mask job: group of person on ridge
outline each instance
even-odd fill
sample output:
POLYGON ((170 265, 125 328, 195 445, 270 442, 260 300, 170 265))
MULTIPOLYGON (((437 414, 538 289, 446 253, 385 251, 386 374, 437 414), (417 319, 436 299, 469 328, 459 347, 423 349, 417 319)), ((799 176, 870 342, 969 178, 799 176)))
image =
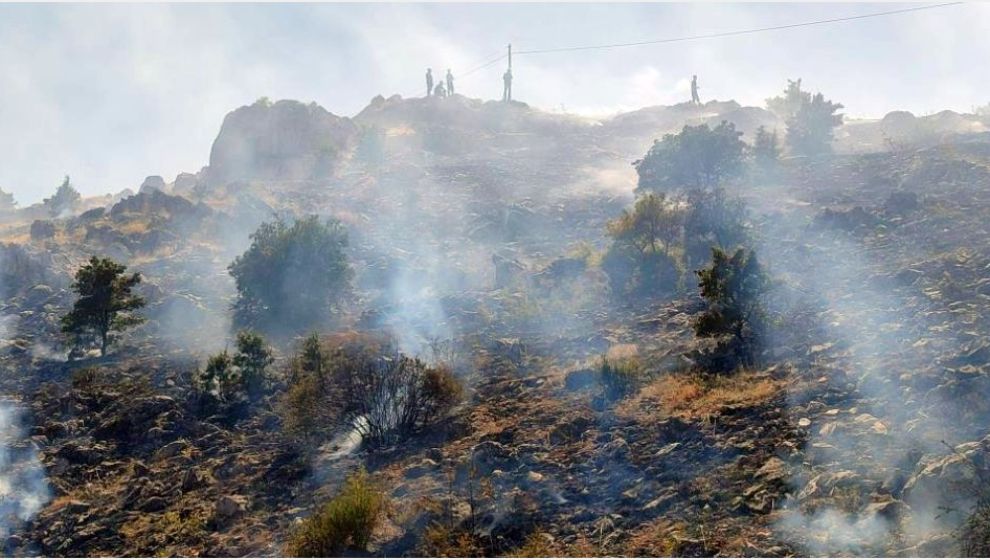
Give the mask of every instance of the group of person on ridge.
MULTIPOLYGON (((437 97, 441 98, 453 95, 455 93, 454 84, 454 78, 450 69, 448 69, 445 77, 446 87, 443 80, 435 84, 432 72, 432 68, 428 68, 425 75, 426 85, 426 97, 437 97)), ((504 84, 502 101, 511 101, 511 89, 512 75, 511 68, 506 70, 503 76, 503 84, 504 84)))
POLYGON ((443 79, 434 86, 434 79, 432 73, 432 69, 428 67, 426 74, 426 79, 427 97, 433 96, 441 98, 455 94, 454 85, 454 78, 450 69, 448 69, 445 77, 446 87, 445 87, 443 79))
MULTIPOLYGON (((431 68, 428 68, 425 75, 426 83, 426 96, 443 98, 455 94, 454 78, 450 69, 447 70, 445 78, 446 88, 443 80, 435 84, 431 68)), ((509 67, 503 75, 503 101, 511 101, 512 97, 512 71, 509 67)), ((701 105, 697 76, 693 74, 690 86, 692 99, 691 104, 701 105)))

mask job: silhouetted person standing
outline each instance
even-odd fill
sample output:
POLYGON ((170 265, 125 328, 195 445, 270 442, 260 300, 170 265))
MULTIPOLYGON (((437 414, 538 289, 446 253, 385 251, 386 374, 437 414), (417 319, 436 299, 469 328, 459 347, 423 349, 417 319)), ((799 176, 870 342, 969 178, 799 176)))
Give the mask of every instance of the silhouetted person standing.
POLYGON ((691 89, 692 103, 697 104, 701 104, 700 99, 698 91, 699 87, 697 81, 697 76, 693 75, 691 83, 691 89))
POLYGON ((503 76, 504 89, 503 90, 503 101, 511 101, 512 74, 511 69, 507 69, 503 76))
POLYGON ((426 77, 427 97, 431 96, 434 86, 434 82, 431 68, 427 68, 426 77))
POLYGON ((454 88, 454 78, 452 74, 450 69, 448 69, 446 75, 446 86, 447 84, 446 91, 447 95, 453 95, 455 91, 454 88))

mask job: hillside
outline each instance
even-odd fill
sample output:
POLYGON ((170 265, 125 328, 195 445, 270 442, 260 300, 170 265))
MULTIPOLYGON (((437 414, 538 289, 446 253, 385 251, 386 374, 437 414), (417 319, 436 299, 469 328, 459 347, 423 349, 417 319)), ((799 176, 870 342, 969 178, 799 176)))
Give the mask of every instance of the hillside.
POLYGON ((637 161, 658 139, 687 125, 734 123, 749 144, 759 126, 782 131, 786 124, 767 110, 728 102, 646 108, 600 120, 544 112, 522 103, 483 102, 457 95, 442 99, 376 98, 352 119, 294 101, 260 101, 227 114, 204 169, 115 197, 86 199, 67 217, 53 217, 36 207, 8 212, 0 225, 0 421, 5 439, 0 444, 0 541, 7 556, 280 556, 304 520, 313 518, 359 466, 367 470, 390 503, 365 550, 343 549, 346 555, 429 556, 937 556, 960 554, 959 530, 978 503, 972 487, 990 460, 990 229, 990 144, 983 121, 973 115, 892 113, 880 121, 848 123, 836 130, 835 155, 782 158, 772 172, 747 171, 725 186, 745 204, 752 246, 773 279, 766 361, 723 376, 706 373, 703 358, 711 343, 695 336, 695 322, 706 309, 692 269, 683 263, 668 290, 617 297, 610 282, 608 224, 634 205, 637 161), (228 268, 263 222, 309 216, 335 217, 347 231, 353 290, 319 334, 328 346, 370 332, 390 335, 403 353, 450 366, 465 394, 438 422, 377 447, 359 439, 354 426, 318 418, 320 437, 302 440, 290 430, 286 404, 298 380, 300 344, 309 333, 287 328, 266 334, 275 354, 266 391, 232 413, 216 405, 193 382, 211 355, 234 347, 232 308, 238 293, 228 268), (110 257, 141 273, 145 323, 125 333, 106 357, 90 352, 72 360, 58 320, 73 306, 72 274, 93 254, 110 257), (602 363, 635 364, 636 379, 617 395, 602 363))

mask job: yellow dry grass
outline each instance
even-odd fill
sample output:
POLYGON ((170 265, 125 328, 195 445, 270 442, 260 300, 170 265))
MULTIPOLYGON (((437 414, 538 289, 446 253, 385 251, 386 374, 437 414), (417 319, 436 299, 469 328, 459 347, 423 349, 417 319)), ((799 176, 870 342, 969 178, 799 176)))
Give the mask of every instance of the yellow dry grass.
POLYGON ((696 419, 707 420, 729 406, 754 405, 768 401, 780 388, 779 383, 756 372, 742 372, 732 376, 717 377, 709 381, 697 375, 683 373, 666 375, 645 386, 636 394, 619 404, 616 411, 621 417, 643 421, 655 420, 667 417, 676 417, 687 420, 696 419))

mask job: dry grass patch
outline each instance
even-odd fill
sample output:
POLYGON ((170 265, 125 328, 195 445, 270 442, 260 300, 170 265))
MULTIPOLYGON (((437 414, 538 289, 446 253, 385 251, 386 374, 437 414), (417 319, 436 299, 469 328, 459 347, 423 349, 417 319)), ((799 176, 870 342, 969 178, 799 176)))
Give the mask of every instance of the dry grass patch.
POLYGON ((672 374, 664 376, 645 386, 635 395, 624 401, 616 408, 616 412, 622 417, 644 421, 648 421, 668 417, 676 417, 687 420, 694 419, 707 420, 729 407, 763 404, 780 390, 780 383, 758 372, 742 372, 732 376, 705 377, 697 374, 672 374))

